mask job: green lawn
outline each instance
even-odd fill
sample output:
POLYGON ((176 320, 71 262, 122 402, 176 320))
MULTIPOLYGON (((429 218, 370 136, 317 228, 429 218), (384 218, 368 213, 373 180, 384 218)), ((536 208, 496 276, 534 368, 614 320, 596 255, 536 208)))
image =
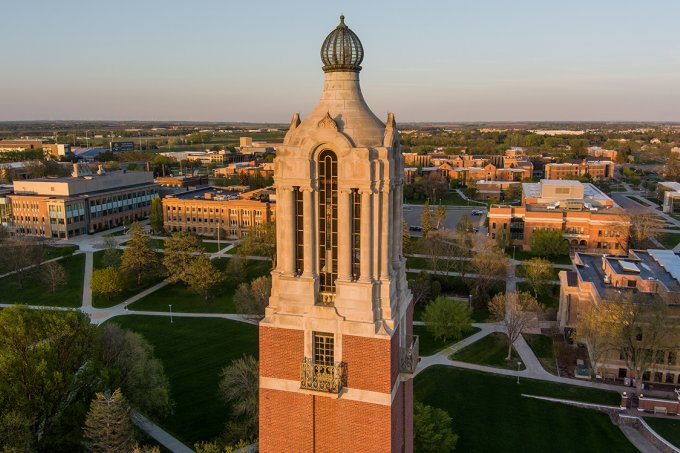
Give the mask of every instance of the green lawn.
MULTIPOLYGON (((547 309, 557 309, 559 305, 559 293, 560 289, 559 285, 547 285, 546 290, 538 295, 538 301, 547 309)), ((518 282, 516 286, 517 286, 517 290, 522 291, 528 292, 534 295, 534 292, 531 286, 528 282, 518 282)))
MULTIPOLYGON (((454 360, 505 369, 517 370, 517 360, 521 361, 518 354, 513 347, 512 354, 512 360, 506 361, 508 346, 507 336, 502 333, 495 332, 469 345, 455 353, 450 358, 454 360)), ((525 369, 524 364, 522 364, 520 369, 525 369)))
MULTIPOLYGON (((533 253, 526 251, 520 250, 519 247, 515 247, 514 256, 516 260, 523 261, 531 259, 537 257, 533 253)), ((571 259, 568 255, 558 255, 560 256, 546 257, 544 258, 555 264, 572 264, 571 259)), ((506 253, 509 257, 513 258, 513 247, 511 246, 506 249, 506 253)))
POLYGON ((646 417, 645 420, 650 427, 658 434, 673 445, 680 448, 680 420, 664 419, 662 418, 646 417))
POLYGON ((425 326, 421 325, 416 325, 413 327, 414 331, 414 335, 419 335, 419 351, 421 356, 430 356, 453 344, 458 342, 480 331, 481 329, 473 327, 460 338, 456 339, 451 339, 444 341, 435 339, 433 335, 429 332, 425 326))
POLYGON ((197 441, 213 439, 221 433, 229 416, 229 408, 218 399, 217 390, 220 370, 227 364, 246 353, 257 357, 258 351, 257 326, 222 319, 204 318, 185 318, 175 317, 171 325, 168 317, 136 316, 122 316, 109 321, 142 334, 155 347, 155 354, 163 363, 171 385, 171 395, 175 403, 174 414, 158 421, 160 425, 186 443, 190 448, 197 441))
POLYGON ((680 241, 680 233, 667 233, 660 236, 657 240, 662 243, 665 248, 671 249, 675 247, 680 241))
MULTIPOLYGON (((221 284, 215 295, 207 301, 182 283, 170 284, 159 290, 128 306, 129 310, 158 311, 169 311, 168 305, 172 304, 173 311, 182 312, 217 313, 235 313, 236 309, 233 302, 233 295, 236 288, 241 282, 248 282, 257 277, 269 273, 272 264, 268 261, 253 261, 247 261, 245 276, 241 279, 230 279, 221 284)), ((229 258, 214 260, 219 269, 225 270, 229 258)))
MULTIPOLYGON (((407 262, 406 264, 407 268, 424 269, 432 269, 432 260, 429 258, 407 256, 407 262)), ((461 270, 461 262, 453 263, 445 262, 452 260, 447 260, 443 259, 438 260, 438 264, 443 263, 437 267, 440 270, 445 269, 452 272, 460 272, 461 270)), ((470 262, 466 260, 463 264, 462 268, 465 272, 469 273, 473 272, 470 262)))
POLYGON ((47 260, 58 257, 71 255, 80 249, 77 245, 67 245, 65 246, 54 246, 46 247, 45 252, 45 256, 43 257, 47 260))
POLYGON ((84 272, 85 254, 79 254, 66 257, 57 262, 63 266, 67 276, 67 283, 58 287, 55 293, 51 292, 49 287, 40 280, 41 269, 33 269, 20 287, 15 276, 11 275, 0 280, 0 286, 2 290, 0 294, 0 303, 18 303, 34 305, 76 307, 81 307, 84 272))
POLYGON ((446 410, 452 418, 452 430, 459 435, 456 452, 521 452, 525 453, 562 452, 633 452, 637 451, 627 440, 618 427, 614 426, 606 414, 570 406, 522 397, 522 393, 615 405, 620 401, 616 393, 521 378, 519 386, 515 378, 435 365, 416 376, 414 389, 416 400, 446 410))
MULTIPOLYGON (((471 206, 476 207, 485 206, 486 203, 469 202, 461 197, 457 192, 452 190, 445 193, 441 197, 434 201, 430 201, 430 204, 433 205, 440 204, 458 206, 471 206)), ((403 203, 410 204, 424 204, 425 199, 415 199, 411 198, 409 199, 405 198, 403 203)))
POLYGON ((553 339, 548 336, 536 334, 523 334, 524 339, 529 345, 545 370, 553 374, 557 374, 556 364, 554 355, 553 344, 553 339))

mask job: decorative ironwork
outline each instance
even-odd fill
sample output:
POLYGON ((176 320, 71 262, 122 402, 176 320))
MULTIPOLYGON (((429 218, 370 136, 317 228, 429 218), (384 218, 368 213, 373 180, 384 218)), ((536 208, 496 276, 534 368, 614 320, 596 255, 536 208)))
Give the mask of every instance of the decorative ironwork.
POLYGON ((319 295, 316 306, 317 305, 328 306, 334 306, 335 300, 335 293, 325 292, 320 292, 319 295))
POLYGON ((300 388, 303 389, 336 394, 340 392, 345 384, 345 362, 340 362, 330 365, 326 365, 315 363, 311 358, 304 358, 301 364, 301 372, 300 376, 301 384, 300 388))
POLYGON ((407 337, 407 346, 400 348, 400 370, 404 373, 413 374, 415 371, 419 361, 419 337, 417 336, 407 337))

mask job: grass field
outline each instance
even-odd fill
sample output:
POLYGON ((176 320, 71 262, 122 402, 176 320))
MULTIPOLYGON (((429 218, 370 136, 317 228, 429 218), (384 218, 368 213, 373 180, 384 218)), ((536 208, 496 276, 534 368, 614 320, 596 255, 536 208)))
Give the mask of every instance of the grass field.
POLYGON ((557 365, 556 365, 553 347, 553 339, 548 336, 536 334, 522 334, 525 340, 531 348, 545 370, 553 374, 557 375, 557 365))
POLYGON ((67 256, 72 254, 79 250, 79 247, 76 245, 68 245, 64 246, 54 246, 46 247, 45 251, 45 255, 44 259, 47 260, 58 257, 63 256, 67 256))
MULTIPOLYGON (((546 309, 557 309, 559 305, 559 293, 560 289, 559 285, 547 285, 546 289, 543 293, 539 293, 538 300, 546 309)), ((516 286, 518 291, 523 291, 528 292, 534 295, 534 292, 531 286, 528 282, 518 282, 516 286)))
POLYGON ((647 423, 654 431, 676 447, 680 448, 680 420, 664 419, 660 418, 648 417, 644 419, 647 423))
POLYGON ((680 233, 667 233, 659 236, 658 241, 663 244, 664 247, 670 249, 674 248, 680 241, 680 233))
POLYGON ((229 408, 218 399, 217 390, 220 370, 227 364, 246 353, 257 357, 258 351, 257 326, 222 319, 202 318, 175 318, 171 325, 167 317, 137 316, 116 317, 109 321, 142 334, 154 347, 156 355, 163 363, 171 385, 171 395, 175 403, 174 414, 158 421, 160 425, 190 446, 201 440, 210 440, 219 435, 229 417, 229 408))
MULTIPOLYGON (((521 361, 516 351, 512 348, 512 360, 506 361, 508 345, 508 340, 506 335, 502 333, 494 332, 456 352, 450 358, 454 360, 470 363, 514 370, 517 370, 517 361, 521 361)), ((523 362, 520 369, 525 369, 523 362)))
MULTIPOLYGON (((204 313, 208 312, 219 313, 235 313, 236 309, 232 299, 237 285, 243 282, 248 282, 257 277, 268 273, 271 267, 271 263, 267 261, 248 261, 244 278, 238 280, 230 279, 221 284, 215 295, 207 301, 182 283, 170 284, 159 290, 128 306, 129 310, 164 311, 169 311, 168 305, 172 303, 172 310, 179 312, 193 312, 204 313)), ((229 259, 214 260, 218 268, 225 270, 229 259)))
MULTIPOLYGON (((452 190, 447 192, 444 194, 434 202, 432 201, 429 203, 432 205, 438 204, 458 206, 467 206, 480 207, 485 208, 486 203, 480 202, 469 202, 461 197, 457 192, 452 190)), ((403 203, 410 204, 418 204, 422 205, 426 201, 423 199, 419 199, 405 198, 403 203)))
POLYGON ((58 286, 56 292, 52 293, 49 287, 40 280, 41 269, 33 269, 20 287, 15 276, 11 275, 0 280, 0 286, 2 290, 0 294, 0 303, 20 303, 34 305, 76 307, 81 306, 84 273, 85 255, 79 254, 66 257, 58 261, 66 271, 67 281, 65 285, 58 286))
POLYGON ((428 368, 415 378, 415 400, 446 410, 452 418, 452 430, 459 435, 456 452, 522 452, 526 453, 561 452, 633 452, 637 451, 627 440, 617 426, 613 425, 606 414, 579 408, 522 397, 522 393, 615 405, 620 401, 617 393, 526 379, 521 379, 518 386, 514 378, 440 366, 428 368))
POLYGON ((421 325, 414 325, 414 335, 419 335, 419 351, 421 356, 430 356, 453 344, 458 342, 480 331, 481 329, 473 327, 460 338, 456 339, 452 339, 444 341, 435 339, 433 335, 429 332, 425 326, 421 325))
MULTIPOLYGON (((514 256, 516 260, 523 261, 531 259, 537 256, 529 252, 521 250, 516 247, 514 252, 514 256)), ((569 255, 558 255, 560 256, 547 257, 546 259, 551 262, 557 264, 572 264, 569 255)), ((513 248, 511 247, 506 248, 506 253, 509 257, 513 258, 513 248)))

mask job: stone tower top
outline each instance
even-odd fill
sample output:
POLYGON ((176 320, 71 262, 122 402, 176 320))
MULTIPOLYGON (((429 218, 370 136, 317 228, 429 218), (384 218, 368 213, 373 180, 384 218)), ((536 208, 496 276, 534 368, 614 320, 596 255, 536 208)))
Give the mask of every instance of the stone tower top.
POLYGON ((361 63, 364 55, 362 44, 357 36, 344 22, 344 16, 340 15, 340 24, 327 36, 322 45, 321 50, 321 59, 324 64, 323 68, 324 72, 344 72, 348 71, 357 72, 361 70, 361 63))

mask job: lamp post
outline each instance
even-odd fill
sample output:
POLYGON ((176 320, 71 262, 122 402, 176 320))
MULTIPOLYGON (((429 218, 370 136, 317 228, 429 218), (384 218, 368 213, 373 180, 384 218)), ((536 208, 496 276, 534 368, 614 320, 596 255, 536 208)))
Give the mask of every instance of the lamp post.
POLYGON ((519 375, 521 363, 520 361, 517 361, 517 365, 518 369, 517 368, 518 373, 517 378, 517 384, 521 383, 520 382, 519 379, 519 375))
POLYGON ((468 301, 469 299, 469 308, 470 312, 472 310, 471 306, 472 300, 472 294, 469 294, 468 301))
POLYGON ((513 246, 513 262, 515 259, 515 250, 516 246, 514 244, 513 246))
POLYGON ((169 304, 170 319, 170 323, 173 323, 172 312, 172 304, 169 304))

